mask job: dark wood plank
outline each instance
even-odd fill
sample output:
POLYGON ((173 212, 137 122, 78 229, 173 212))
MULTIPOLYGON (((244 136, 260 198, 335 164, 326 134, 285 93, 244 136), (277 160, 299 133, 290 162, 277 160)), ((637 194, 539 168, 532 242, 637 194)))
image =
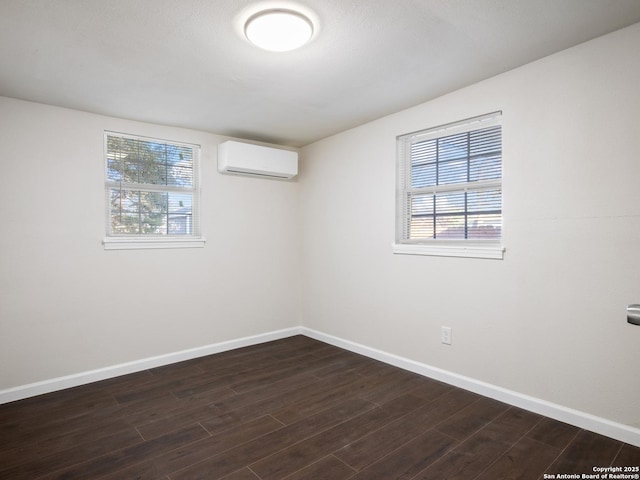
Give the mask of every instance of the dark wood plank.
POLYGON ((97 410, 106 409, 118 405, 113 397, 91 387, 78 387, 36 397, 19 402, 0 406, 0 416, 2 420, 0 427, 3 439, 0 449, 4 450, 21 446, 27 443, 41 442, 54 436, 72 433, 77 427, 78 423, 84 424, 84 418, 97 410), (28 411, 27 416, 23 413, 28 411))
MULTIPOLYGON (((76 450, 85 450, 87 446, 93 444, 109 443, 108 437, 121 435, 125 438, 129 436, 138 441, 143 441, 136 430, 124 421, 116 419, 110 424, 101 425, 101 429, 89 428, 80 428, 67 433, 53 429, 48 430, 48 437, 39 441, 35 440, 24 445, 0 451, 0 470, 8 469, 22 464, 41 461, 48 456, 54 455, 66 458, 65 452, 76 450)), ((126 446, 129 442, 123 438, 122 443, 126 446)))
POLYGON ((88 461, 65 468, 41 477, 48 480, 63 478, 67 480, 77 479, 98 478, 122 469, 129 465, 139 463, 158 455, 195 442, 210 435, 201 426, 195 425, 149 441, 144 442, 104 455, 95 458, 88 461))
POLYGON ((333 356, 329 358, 325 357, 318 357, 311 354, 280 360, 276 365, 263 365, 262 369, 250 375, 243 374, 232 379, 236 380, 231 383, 231 387, 236 393, 241 393, 267 386, 294 376, 302 374, 309 375, 322 368, 333 361, 333 356))
POLYGON ((610 466, 622 447, 622 442, 591 432, 581 430, 575 438, 545 473, 552 474, 588 474, 593 473, 592 466, 610 466))
POLYGON ((378 408, 342 423, 324 432, 317 434, 306 440, 298 443, 270 457, 252 464, 251 468, 262 480, 280 479, 312 464, 316 460, 360 439, 370 433, 419 408, 425 401, 416 397, 406 396, 392 401, 378 408))
POLYGON ((305 370, 305 364, 322 364, 322 360, 310 355, 296 357, 280 360, 258 361, 252 358, 249 364, 228 365, 224 374, 219 371, 202 374, 197 381, 186 382, 182 385, 177 385, 171 389, 175 395, 180 398, 190 396, 210 390, 228 387, 239 393, 294 375, 305 370))
POLYGON ((463 440, 471 435, 490 422, 509 408, 508 405, 489 398, 481 397, 475 402, 445 420, 435 427, 439 431, 459 440, 463 440))
POLYGON ((476 480, 527 480, 540 478, 546 471, 548 467, 557 457, 561 451, 560 449, 541 443, 529 438, 525 437, 520 441, 479 476, 476 480))
POLYGON ((189 479, 264 480, 433 479, 538 479, 542 473, 590 473, 594 465, 633 466, 640 463, 640 449, 438 382, 303 336, 297 336, 181 362, 0 406, 0 479, 17 480, 89 479, 94 480, 184 480, 189 479))
POLYGON ((353 480, 407 480, 413 478, 457 444, 458 440, 435 430, 430 430, 394 451, 379 461, 369 466, 353 477, 353 480))
POLYGON ((241 425, 222 434, 212 436, 187 445, 181 445, 172 450, 131 466, 123 468, 102 479, 104 480, 117 480, 133 478, 140 480, 152 480, 187 467, 243 444, 254 440, 270 433, 278 431, 284 426, 271 417, 265 416, 241 425))
POLYGON ((224 477, 222 480, 261 480, 247 467, 244 468, 229 475, 224 477))
POLYGON ((406 371, 406 375, 399 375, 392 373, 383 381, 379 381, 374 387, 370 388, 368 392, 363 392, 362 397, 377 404, 382 405, 389 401, 412 392, 423 385, 423 380, 420 376, 406 371))
MULTIPOLYGON (((195 423, 200 422, 218 414, 217 409, 213 403, 208 402, 202 405, 198 404, 194 406, 183 404, 182 408, 178 408, 165 413, 149 422, 136 422, 137 429, 146 440, 152 439, 165 434, 195 423)), ((233 395, 229 393, 225 398, 233 395)))
POLYGON ((318 380, 309 375, 300 375, 275 383, 269 388, 265 387, 255 394, 253 394, 249 397, 256 399, 256 402, 248 404, 236 409, 230 410, 226 410, 222 413, 217 413, 213 416, 200 420, 200 424, 213 434, 221 431, 225 429, 234 422, 239 421, 245 422, 249 420, 257 418, 263 415, 267 412, 271 413, 269 409, 258 408, 262 405, 260 398, 268 397, 272 400, 271 404, 283 402, 282 397, 288 397, 290 392, 301 389, 316 382, 318 380))
POLYGON ((411 394, 425 399, 426 400, 434 400, 443 395, 453 390, 461 390, 441 382, 423 377, 422 376, 415 388, 411 390, 411 394))
POLYGON ((640 467, 640 448, 635 447, 627 444, 624 444, 621 448, 612 465, 622 467, 640 467))
POLYGON ((272 411, 273 416, 286 424, 290 424, 310 415, 314 414, 318 410, 342 403, 345 399, 353 397, 356 391, 358 396, 373 403, 379 403, 367 398, 369 393, 383 385, 391 384, 396 385, 402 381, 403 375, 395 376, 390 374, 388 375, 376 376, 372 375, 364 377, 356 377, 353 381, 332 389, 316 392, 311 401, 307 398, 302 401, 283 408, 272 411))
POLYGON ((432 402, 426 403, 410 414, 403 417, 355 442, 348 445, 334 453, 335 456, 357 471, 361 470, 391 452, 425 432, 451 415, 478 399, 477 395, 463 390, 454 390, 432 402))
POLYGON ((287 480, 344 480, 352 477, 356 473, 351 468, 332 455, 329 455, 301 470, 287 477, 287 480))
POLYGON ((94 432, 94 440, 79 441, 71 447, 60 449, 59 448, 27 450, 16 456, 13 462, 3 463, 2 477, 11 478, 36 478, 64 468, 69 465, 77 464, 90 461, 96 457, 112 453, 121 449, 142 443, 142 437, 132 428, 109 435, 101 436, 98 432, 94 432), (4 471, 4 467, 12 463, 17 465, 4 471))
POLYGON ((548 418, 544 418, 531 432, 527 433, 529 437, 540 442, 562 449, 564 449, 576 436, 579 433, 580 429, 574 426, 548 418))
MULTIPOLYGON (((496 460, 506 453, 516 442, 540 420, 539 415, 516 408, 511 408, 496 419, 421 472, 416 478, 422 480, 435 480, 439 479, 460 480, 475 478, 480 474, 496 460)), ((465 418, 467 414, 459 415, 458 419, 465 418)), ((456 433, 460 430, 456 428, 452 430, 456 433)))
POLYGON ((174 473, 170 474, 171 480, 217 479, 229 474, 246 466, 250 466, 254 463, 300 442, 335 426, 345 424, 345 417, 362 423, 371 422, 372 415, 381 415, 374 405, 360 399, 353 399, 338 407, 328 409, 313 416, 256 439, 174 473))
POLYGON ((267 390, 257 389, 230 397, 214 403, 220 413, 243 409, 271 413, 276 410, 299 404, 315 404, 318 397, 322 397, 330 391, 343 388, 362 379, 354 372, 342 372, 310 383, 301 387, 292 387, 289 391, 284 391, 280 388, 265 387, 267 390))
POLYGON ((350 352, 342 351, 332 358, 332 362, 328 363, 324 366, 313 371, 313 375, 319 378, 322 378, 344 372, 351 371, 357 371, 368 363, 371 360, 359 355, 355 355, 350 352))

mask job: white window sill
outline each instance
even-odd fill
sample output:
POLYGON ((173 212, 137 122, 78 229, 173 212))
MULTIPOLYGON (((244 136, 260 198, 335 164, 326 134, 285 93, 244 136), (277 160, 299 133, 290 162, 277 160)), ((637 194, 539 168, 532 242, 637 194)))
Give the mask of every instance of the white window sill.
POLYGON ((174 237, 146 237, 106 237, 103 241, 104 250, 146 249, 161 249, 184 248, 200 248, 204 247, 205 239, 200 237, 190 237, 186 238, 174 237))
POLYGON ((501 246, 455 245, 438 245, 416 244, 401 244, 393 243, 393 254, 419 255, 457 257, 495 259, 503 260, 504 256, 505 248, 501 246))

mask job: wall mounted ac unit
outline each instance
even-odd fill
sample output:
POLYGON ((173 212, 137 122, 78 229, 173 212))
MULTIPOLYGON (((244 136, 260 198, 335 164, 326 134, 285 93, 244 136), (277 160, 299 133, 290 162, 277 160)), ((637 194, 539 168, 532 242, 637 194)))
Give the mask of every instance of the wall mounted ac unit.
POLYGON ((297 152, 251 144, 234 141, 226 141, 218 145, 218 171, 222 173, 247 175, 271 178, 288 179, 295 177, 298 172, 298 156, 297 152))

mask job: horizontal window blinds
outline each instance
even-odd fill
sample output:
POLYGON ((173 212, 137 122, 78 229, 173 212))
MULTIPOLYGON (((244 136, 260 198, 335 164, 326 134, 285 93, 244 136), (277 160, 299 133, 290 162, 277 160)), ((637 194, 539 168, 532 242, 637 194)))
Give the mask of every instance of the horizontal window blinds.
POLYGON ((194 145, 176 143, 111 133, 105 133, 105 144, 107 227, 107 236, 199 236, 197 163, 198 155, 198 147, 194 145))
POLYGON ((501 115, 497 113, 449 125, 398 137, 398 242, 417 243, 435 240, 466 240, 499 242, 502 234, 502 134, 500 121, 501 115))

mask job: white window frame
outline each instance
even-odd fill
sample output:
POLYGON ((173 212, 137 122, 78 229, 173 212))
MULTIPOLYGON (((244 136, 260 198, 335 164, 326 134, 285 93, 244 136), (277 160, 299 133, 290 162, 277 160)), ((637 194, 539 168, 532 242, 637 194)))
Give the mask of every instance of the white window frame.
POLYGON ((200 209, 200 145, 135 135, 111 131, 104 131, 104 164, 105 186, 105 236, 103 240, 104 250, 139 249, 204 248, 205 240, 201 234, 200 209), (190 148, 192 152, 193 164, 193 187, 175 187, 149 184, 115 182, 108 179, 108 153, 107 140, 109 136, 157 143, 190 148), (119 234, 112 232, 111 221, 111 211, 110 190, 114 188, 126 188, 133 189, 137 188, 146 191, 167 192, 184 191, 192 194, 192 234, 165 235, 149 234, 119 234))
POLYGON ((476 258, 503 259, 505 250, 503 245, 504 225, 503 206, 501 205, 502 226, 500 238, 495 240, 449 239, 409 239, 409 227, 411 213, 408 198, 411 194, 422 193, 465 192, 472 190, 487 188, 502 190, 502 173, 499 179, 483 180, 471 182, 464 182, 420 188, 411 188, 411 146, 415 143, 483 129, 489 127, 502 124, 502 112, 494 112, 489 114, 476 117, 457 122, 403 135, 397 136, 397 177, 396 200, 396 237, 393 246, 393 254, 423 255, 476 258))

